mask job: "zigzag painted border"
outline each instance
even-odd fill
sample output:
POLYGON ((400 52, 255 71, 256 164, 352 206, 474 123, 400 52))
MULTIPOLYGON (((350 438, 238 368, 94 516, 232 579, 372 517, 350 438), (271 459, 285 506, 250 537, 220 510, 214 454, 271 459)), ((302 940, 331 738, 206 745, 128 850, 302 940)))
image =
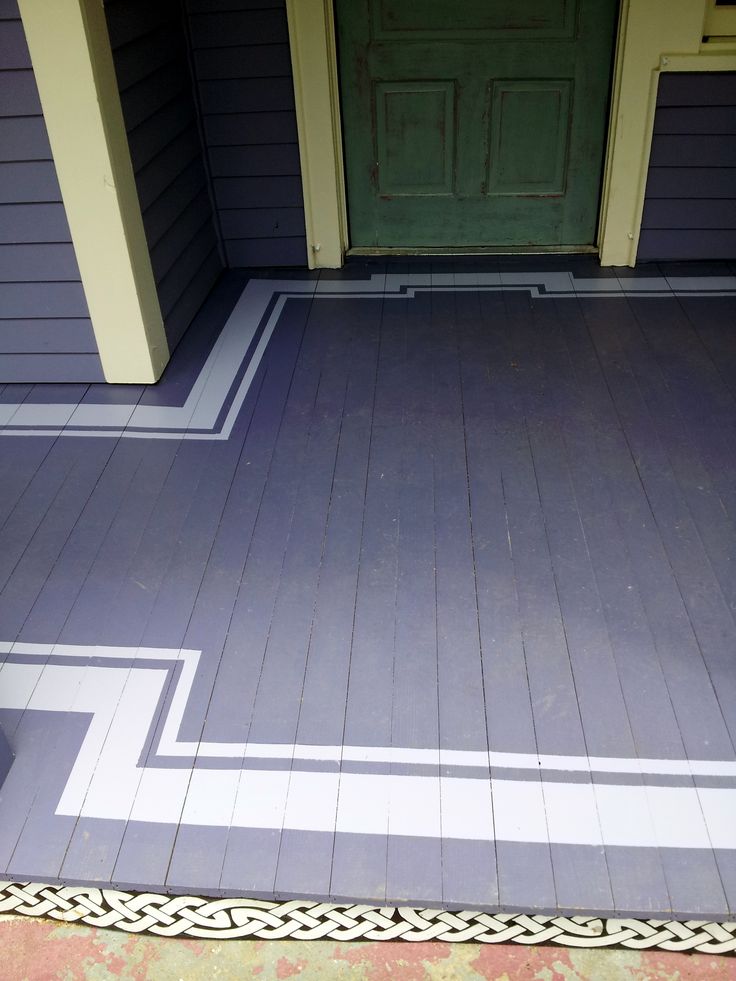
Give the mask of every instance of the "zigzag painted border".
POLYGON ((295 901, 277 902, 228 898, 218 899, 131 892, 80 886, 59 887, 33 883, 0 882, 0 914, 15 914, 119 930, 127 933, 205 939, 276 939, 355 941, 429 941, 535 945, 548 944, 581 948, 620 948, 735 955, 736 951, 736 923, 619 919, 605 919, 600 917, 477 912, 295 901))

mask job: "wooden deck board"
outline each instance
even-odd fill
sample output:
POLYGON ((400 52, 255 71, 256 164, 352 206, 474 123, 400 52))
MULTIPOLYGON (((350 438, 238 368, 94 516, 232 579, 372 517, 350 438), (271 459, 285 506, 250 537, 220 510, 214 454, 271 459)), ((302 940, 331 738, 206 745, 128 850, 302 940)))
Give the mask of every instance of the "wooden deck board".
POLYGON ((262 277, 243 307, 244 274, 223 282, 158 387, 2 387, 1 402, 22 405, 31 433, 0 436, 0 722, 19 757, 0 790, 0 863, 9 875, 199 892, 648 915, 729 916, 736 900, 734 761, 736 674, 734 471, 733 290, 718 267, 719 296, 707 295, 709 271, 677 266, 612 273, 584 258, 368 261, 316 277, 262 277), (219 389, 197 375, 214 342, 232 353, 211 362, 219 389), (75 437, 68 407, 82 401, 92 434, 75 437), (93 419, 111 420, 147 406, 135 433, 93 419), (95 736, 98 712, 108 712, 95 761, 84 747, 95 736))

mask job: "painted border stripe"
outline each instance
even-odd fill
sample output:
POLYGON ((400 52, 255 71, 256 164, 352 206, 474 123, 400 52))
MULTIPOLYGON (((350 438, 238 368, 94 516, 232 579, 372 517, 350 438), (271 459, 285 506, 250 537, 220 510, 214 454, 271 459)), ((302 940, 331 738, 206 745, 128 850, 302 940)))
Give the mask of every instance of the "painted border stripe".
POLYGON ((569 272, 509 272, 374 274, 368 280, 265 280, 249 280, 198 375, 183 406, 153 405, 64 404, 16 403, 0 405, 0 435, 35 436, 62 435, 84 437, 227 440, 288 297, 323 299, 348 298, 414 299, 420 293, 436 291, 488 291, 525 290, 536 298, 606 298, 684 296, 736 296, 736 276, 684 277, 628 277, 576 278, 569 272), (263 330, 244 375, 236 388, 236 379, 253 340, 263 323, 263 330), (219 430, 216 423, 232 393, 232 401, 219 430))
MULTIPOLYGON (((483 758, 529 768, 530 780, 507 780, 493 774, 487 781, 461 777, 271 770, 248 770, 238 783, 237 771, 206 767, 206 750, 210 744, 176 742, 201 653, 189 650, 55 645, 2 644, 6 657, 0 666, 0 706, 12 709, 85 713, 93 716, 60 800, 56 814, 118 820, 142 820, 161 823, 335 831, 474 839, 677 848, 736 848, 736 788, 667 787, 632 784, 577 783, 540 779, 539 764, 542 760, 584 772, 593 769, 587 757, 541 757, 530 754, 467 754, 468 766, 483 758), (160 753, 184 748, 192 762, 186 767, 140 767, 140 759, 171 669, 166 664, 182 663, 174 696, 168 707, 160 753), (193 779, 193 750, 204 773, 193 779)), ((440 760, 440 750, 329 747, 341 759, 440 760)), ((733 773, 733 761, 645 761, 690 774, 694 769, 733 773)), ((643 761, 599 759, 596 766, 640 776, 643 761)), ((299 747, 300 757, 324 755, 320 747, 299 747)), ((296 755, 297 746, 277 746, 279 757, 296 755)), ((267 746, 247 746, 263 755, 267 746)), ((454 762, 465 757, 458 751, 452 755, 454 762)))
MULTIPOLYGON (((178 738, 202 652, 186 649, 57 644, 46 645, 4 642, 0 646, 7 659, 0 664, 0 706, 7 708, 32 708, 23 694, 34 676, 52 668, 61 668, 60 680, 85 661, 98 662, 91 670, 111 672, 114 665, 106 666, 105 661, 114 661, 115 669, 125 665, 149 676, 154 671, 167 675, 161 663, 182 664, 168 707, 158 748, 158 756, 208 759, 247 759, 423 765, 528 770, 536 773, 546 770, 576 773, 736 778, 736 760, 704 760, 575 756, 480 750, 368 746, 188 741, 178 738), (14 656, 23 659, 41 658, 47 663, 38 665, 15 661, 14 656), (69 658, 72 663, 64 665, 63 658, 69 658)), ((59 696, 57 711, 74 710, 59 696)), ((101 689, 111 675, 99 675, 101 689)), ((133 718, 124 722, 135 728, 133 718)))

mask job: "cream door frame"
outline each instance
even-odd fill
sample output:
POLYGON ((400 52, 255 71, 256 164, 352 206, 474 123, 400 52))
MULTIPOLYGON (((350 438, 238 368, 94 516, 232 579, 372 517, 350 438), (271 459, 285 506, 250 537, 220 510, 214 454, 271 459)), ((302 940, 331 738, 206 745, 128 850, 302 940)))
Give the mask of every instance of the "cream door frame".
MULTIPOLYGON (((621 0, 597 245, 602 265, 635 265, 651 144, 659 74, 661 70, 674 71, 736 70, 736 37, 703 38, 708 28, 727 26, 723 19, 717 20, 713 0, 621 0)), ((341 266, 349 243, 341 131, 333 0, 287 0, 310 268, 341 266)))
POLYGON ((736 37, 705 38, 709 27, 717 22, 723 29, 727 26, 722 19, 714 21, 714 0, 622 0, 612 95, 612 103, 599 226, 599 251, 602 265, 635 265, 641 226, 660 71, 736 71, 736 37))
POLYGON ((308 268, 339 268, 343 263, 348 243, 347 219, 333 1, 329 0, 286 0, 295 97, 306 227, 308 268))

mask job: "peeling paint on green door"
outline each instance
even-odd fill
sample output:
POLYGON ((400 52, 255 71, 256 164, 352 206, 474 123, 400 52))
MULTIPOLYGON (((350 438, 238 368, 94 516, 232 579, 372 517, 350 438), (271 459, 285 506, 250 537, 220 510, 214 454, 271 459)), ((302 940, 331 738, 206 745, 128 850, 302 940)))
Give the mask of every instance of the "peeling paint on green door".
POLYGON ((606 125, 617 0, 337 0, 338 43, 351 246, 369 247, 575 246, 593 244, 595 237, 606 125))

